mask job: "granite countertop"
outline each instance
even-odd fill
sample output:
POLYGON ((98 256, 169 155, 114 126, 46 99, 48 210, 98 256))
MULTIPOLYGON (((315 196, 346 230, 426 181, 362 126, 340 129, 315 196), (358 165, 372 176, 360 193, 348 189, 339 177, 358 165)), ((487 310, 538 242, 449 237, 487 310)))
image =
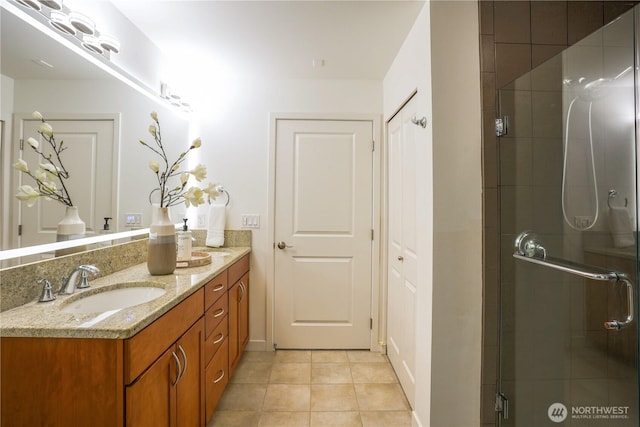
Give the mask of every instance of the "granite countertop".
POLYGON ((226 247, 219 250, 229 254, 224 256, 215 255, 216 250, 205 249, 213 254, 211 263, 200 267, 177 268, 172 275, 153 276, 148 273, 146 262, 91 281, 91 287, 87 289, 77 289, 71 296, 56 295, 57 299, 51 302, 41 303, 35 301, 0 313, 0 337, 40 337, 125 339, 131 337, 199 289, 214 277, 250 251, 249 247, 226 247), (166 293, 149 302, 126 308, 98 313, 77 314, 64 312, 60 309, 86 292, 95 293, 99 288, 116 284, 126 284, 132 282, 153 282, 155 286, 164 288, 166 293))

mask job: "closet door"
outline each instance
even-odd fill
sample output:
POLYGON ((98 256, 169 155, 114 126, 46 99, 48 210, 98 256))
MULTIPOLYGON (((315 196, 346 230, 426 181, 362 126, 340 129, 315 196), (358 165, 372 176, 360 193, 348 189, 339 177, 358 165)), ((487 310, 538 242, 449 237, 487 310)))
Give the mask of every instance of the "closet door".
POLYGON ((415 146, 417 126, 410 121, 416 114, 414 96, 388 124, 388 159, 389 163, 388 214, 389 221, 388 250, 388 304, 387 347, 388 356, 409 401, 412 407, 414 406, 415 371, 415 319, 417 270, 416 241, 416 163, 415 146))

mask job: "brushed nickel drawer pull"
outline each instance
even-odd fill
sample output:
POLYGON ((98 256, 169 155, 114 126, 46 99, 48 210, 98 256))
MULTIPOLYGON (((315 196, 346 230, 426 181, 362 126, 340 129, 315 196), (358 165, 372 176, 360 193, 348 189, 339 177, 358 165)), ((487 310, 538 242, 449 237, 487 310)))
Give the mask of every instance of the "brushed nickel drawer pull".
POLYGON ((226 311, 222 308, 220 308, 218 312, 217 312, 212 316, 215 318, 222 316, 225 312, 226 311))
POLYGON ((219 338, 214 341, 213 340, 213 344, 217 344, 224 340, 225 337, 223 333, 222 332, 219 334, 219 338))
POLYGON ((181 345, 178 345, 178 348, 182 355, 184 362, 184 366, 181 375, 181 379, 187 369, 188 360, 184 350, 181 345))
POLYGON ((214 288, 213 287, 213 292, 217 292, 223 290, 225 286, 223 285, 225 284, 221 284, 219 285, 214 288))
POLYGON ((181 377, 182 372, 182 368, 178 357, 175 352, 172 352, 172 356, 175 360, 176 362, 177 372, 177 376, 175 382, 171 385, 174 387, 176 386, 181 377))
POLYGON ((218 383, 224 378, 225 374, 224 370, 221 370, 221 375, 217 379, 212 382, 217 383, 218 383))

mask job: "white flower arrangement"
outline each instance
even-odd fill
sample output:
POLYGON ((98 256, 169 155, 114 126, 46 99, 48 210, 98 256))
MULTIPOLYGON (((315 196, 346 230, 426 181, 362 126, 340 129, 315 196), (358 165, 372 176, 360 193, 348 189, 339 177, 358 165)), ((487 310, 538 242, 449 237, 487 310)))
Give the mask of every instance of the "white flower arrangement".
POLYGON ((158 181, 158 187, 151 192, 160 191, 160 207, 169 207, 179 204, 184 200, 186 207, 199 205, 204 203, 204 195, 207 194, 209 202, 220 194, 216 190, 216 184, 210 183, 205 189, 194 186, 187 188, 187 184, 191 175, 199 182, 203 181, 207 175, 206 167, 199 163, 194 169, 180 173, 181 164, 186 160, 187 154, 192 150, 199 148, 201 144, 200 138, 195 139, 186 152, 181 152, 176 161, 169 163, 162 141, 159 119, 156 111, 149 114, 154 121, 149 127, 149 133, 154 137, 155 147, 142 140, 138 141, 161 157, 161 161, 149 160, 149 168, 156 174, 158 181), (180 184, 174 187, 169 186, 169 179, 179 177, 180 184))
POLYGON ((15 169, 32 178, 36 182, 36 187, 29 185, 22 185, 17 189, 16 198, 27 203, 29 207, 33 206, 39 198, 43 197, 47 200, 54 200, 66 206, 74 206, 64 180, 69 179, 70 175, 62 162, 61 153, 67 148, 62 140, 58 143, 55 139, 52 126, 46 121, 40 112, 34 111, 31 117, 41 121, 38 132, 43 143, 32 137, 27 138, 27 144, 39 155, 43 162, 39 164, 37 169, 32 171, 25 160, 19 159, 12 165, 15 169), (45 154, 46 149, 51 150, 45 154))

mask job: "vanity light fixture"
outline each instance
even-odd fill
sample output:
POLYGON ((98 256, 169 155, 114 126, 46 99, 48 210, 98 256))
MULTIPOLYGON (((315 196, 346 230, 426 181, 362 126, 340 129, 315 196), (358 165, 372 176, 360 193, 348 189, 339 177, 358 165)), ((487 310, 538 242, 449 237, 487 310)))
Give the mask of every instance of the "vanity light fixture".
POLYGON ((77 30, 85 34, 90 35, 94 35, 96 30, 95 29, 95 24, 90 18, 83 14, 78 12, 72 11, 69 15, 70 22, 77 30))
POLYGON ((54 10, 61 10, 63 5, 62 6, 63 0, 38 0, 41 4, 54 10))
POLYGON ((82 46, 87 49, 93 52, 98 54, 102 54, 103 50, 97 37, 88 34, 84 34, 82 38, 82 46))
POLYGON ((41 4, 34 0, 15 0, 15 2, 25 7, 33 9, 39 11, 41 10, 41 4))
POLYGON ((105 50, 115 53, 118 53, 120 49, 120 43, 116 37, 109 34, 101 34, 98 39, 101 47, 105 50))
POLYGON ((75 28, 72 26, 68 15, 63 12, 57 11, 51 11, 49 23, 55 28, 60 31, 67 34, 73 35, 77 34, 75 28))

